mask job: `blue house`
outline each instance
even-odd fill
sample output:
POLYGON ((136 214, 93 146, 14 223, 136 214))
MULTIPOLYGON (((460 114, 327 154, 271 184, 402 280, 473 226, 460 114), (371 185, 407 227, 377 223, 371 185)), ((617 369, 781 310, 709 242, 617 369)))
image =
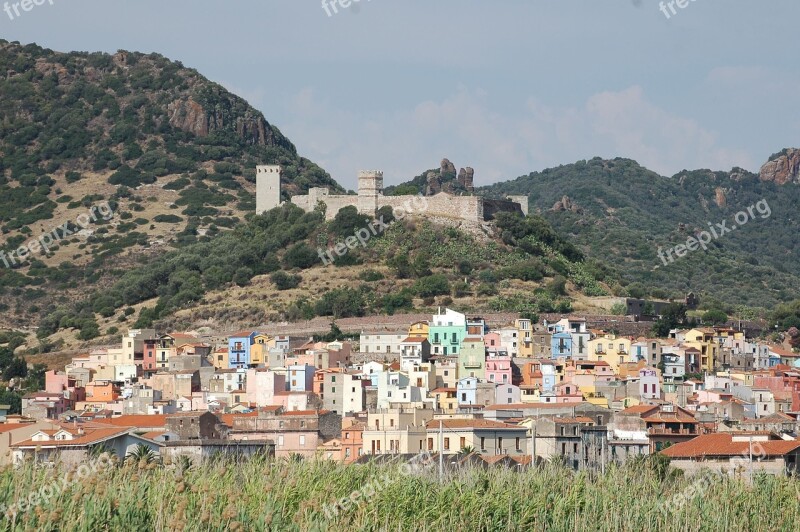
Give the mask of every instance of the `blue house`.
POLYGON ((251 358, 250 354, 252 345, 253 345, 258 332, 254 331, 240 331, 230 336, 228 340, 229 369, 233 369, 248 368, 251 358))
POLYGON ((562 330, 551 335, 551 350, 553 358, 572 358, 572 345, 573 339, 572 335, 568 332, 562 330))

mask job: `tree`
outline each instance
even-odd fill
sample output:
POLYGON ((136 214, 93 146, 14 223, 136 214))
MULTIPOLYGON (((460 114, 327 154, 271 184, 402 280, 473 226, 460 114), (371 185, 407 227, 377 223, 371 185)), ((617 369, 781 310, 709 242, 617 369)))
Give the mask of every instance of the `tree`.
POLYGON ((370 220, 368 216, 359 213, 355 206, 348 206, 339 210, 330 225, 331 231, 336 235, 343 238, 354 235, 358 230, 369 226, 370 220))
POLYGON ((284 263, 287 268, 295 268, 306 269, 315 265, 320 259, 318 253, 316 252, 303 242, 300 242, 291 247, 284 256, 284 263))
POLYGON ((723 311, 719 309, 712 309, 702 314, 702 321, 707 324, 717 325, 726 323, 728 320, 728 315, 723 311))
POLYGON ((449 282, 445 276, 441 274, 438 274, 418 279, 414 286, 417 295, 423 298, 432 297, 440 295, 445 295, 450 293, 450 287, 449 282))

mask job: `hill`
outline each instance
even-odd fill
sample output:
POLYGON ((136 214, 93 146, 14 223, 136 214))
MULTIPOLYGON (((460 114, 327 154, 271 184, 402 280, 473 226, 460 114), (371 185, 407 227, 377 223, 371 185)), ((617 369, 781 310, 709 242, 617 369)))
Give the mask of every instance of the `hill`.
POLYGON ((0 306, 1 326, 27 324, 47 302, 67 302, 80 295, 86 286, 112 283, 122 271, 152 255, 206 238, 239 224, 245 214, 254 210, 255 164, 279 164, 284 168, 284 186, 287 196, 319 185, 341 190, 325 171, 298 154, 294 145, 256 109, 196 71, 158 55, 121 51, 113 55, 101 53, 58 53, 33 44, 25 46, 0 40, 0 148, 0 306))
POLYGON ((800 197, 798 182, 798 151, 785 150, 774 155, 758 175, 736 167, 729 172, 703 170, 683 171, 671 177, 663 177, 628 159, 607 160, 596 158, 538 172, 479 189, 478 193, 493 196, 524 193, 529 196, 531 211, 540 213, 561 236, 578 246, 587 256, 604 261, 623 282, 611 288, 616 295, 679 297, 692 291, 709 305, 719 304, 728 310, 738 305, 769 308, 779 302, 795 299, 800 295, 800 218, 797 214, 800 197), (694 252, 676 248, 706 231, 711 237, 703 250, 694 243, 694 252))
POLYGON ((470 312, 485 310, 519 312, 533 317, 540 312, 569 312, 581 297, 608 293, 609 276, 601 264, 586 260, 576 248, 556 235, 543 219, 500 213, 494 227, 466 222, 447 223, 415 218, 395 219, 391 208, 382 208, 375 220, 357 213, 354 207, 343 208, 333 220, 326 222, 321 211, 307 213, 288 203, 259 216, 251 215, 246 222, 205 242, 190 244, 123 273, 116 282, 75 302, 49 307, 37 333, 45 350, 59 350, 83 341, 113 337, 123 327, 149 327, 187 329, 209 326, 218 329, 253 327, 268 320, 277 321, 325 316, 331 319, 414 310, 432 311, 437 305, 447 305, 470 312), (350 249, 340 255, 332 251, 345 242, 351 242, 350 249), (363 246, 353 235, 362 235, 363 246), (375 226, 375 232, 359 230, 375 226))

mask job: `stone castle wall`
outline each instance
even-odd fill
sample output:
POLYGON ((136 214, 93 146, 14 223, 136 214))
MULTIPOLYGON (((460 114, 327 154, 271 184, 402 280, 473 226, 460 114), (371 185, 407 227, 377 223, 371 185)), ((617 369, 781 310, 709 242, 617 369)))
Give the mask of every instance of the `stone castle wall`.
MULTIPOLYGON (((386 196, 382 195, 383 185, 383 174, 377 171, 359 173, 359 195, 331 195, 327 188, 311 188, 307 195, 294 195, 290 201, 307 212, 313 211, 319 202, 326 204, 326 220, 332 220, 341 209, 350 206, 356 207, 363 214, 374 215, 376 210, 389 205, 396 212, 402 211, 405 215, 437 217, 481 223, 494 217, 496 212, 520 212, 527 215, 527 196, 515 196, 505 200, 490 200, 477 196, 457 196, 443 192, 430 196, 386 196)), ((277 206, 275 189, 279 186, 279 177, 280 167, 259 166, 257 172, 267 174, 257 182, 257 193, 261 204, 259 212, 277 206)))

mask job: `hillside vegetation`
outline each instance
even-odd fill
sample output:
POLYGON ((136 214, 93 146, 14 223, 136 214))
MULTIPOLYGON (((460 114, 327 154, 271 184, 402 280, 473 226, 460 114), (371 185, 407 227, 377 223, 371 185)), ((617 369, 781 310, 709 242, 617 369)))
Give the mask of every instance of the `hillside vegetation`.
POLYGON ((57 301, 69 301, 86 286, 107 283, 140 257, 202 239, 238 224, 244 214, 254 211, 255 164, 282 164, 287 194, 298 193, 316 185, 340 189, 325 171, 298 155, 294 145, 260 113, 238 97, 189 68, 158 55, 122 51, 112 55, 101 53, 59 53, 34 45, 0 42, 0 149, 0 249, 7 254, 66 223, 71 234, 46 249, 39 249, 20 261, 6 259, 8 266, 0 262, 0 314, 13 313, 10 325, 28 323, 41 309, 46 294, 57 301), (114 217, 94 221, 80 233, 76 221, 92 207, 107 203, 114 217))
POLYGON ((203 319, 217 323, 236 322, 230 326, 253 326, 267 320, 293 320, 324 316, 339 318, 431 308, 440 303, 469 311, 488 310, 521 312, 533 317, 540 312, 570 312, 574 294, 599 295, 607 293, 607 271, 560 238, 542 218, 503 214, 496 220, 496 236, 419 219, 395 220, 391 208, 383 208, 377 215, 388 226, 326 265, 320 254, 357 234, 359 230, 378 223, 351 207, 341 210, 333 220, 326 222, 322 211, 307 213, 289 203, 259 216, 251 215, 246 222, 206 242, 189 244, 121 274, 118 281, 70 304, 49 307, 37 333, 48 349, 57 349, 76 340, 91 340, 127 326, 149 327, 154 325, 193 328, 203 319), (69 336, 56 333, 72 330, 69 336))
POLYGON ((769 308, 778 302, 796 299, 800 293, 800 219, 797 208, 800 203, 800 186, 760 180, 758 175, 737 168, 729 172, 683 171, 670 178, 660 176, 627 159, 605 160, 597 158, 538 172, 483 188, 479 192, 489 196, 528 194, 532 211, 539 212, 561 236, 578 246, 587 256, 604 261, 623 281, 613 288, 614 294, 681 297, 690 291, 699 294, 705 303, 732 310, 738 305, 769 308), (700 249, 666 264, 658 256, 659 247, 665 251, 726 220, 728 229, 735 224, 734 215, 763 201, 770 209, 754 210, 755 216, 735 230, 712 240, 707 251, 700 249))

